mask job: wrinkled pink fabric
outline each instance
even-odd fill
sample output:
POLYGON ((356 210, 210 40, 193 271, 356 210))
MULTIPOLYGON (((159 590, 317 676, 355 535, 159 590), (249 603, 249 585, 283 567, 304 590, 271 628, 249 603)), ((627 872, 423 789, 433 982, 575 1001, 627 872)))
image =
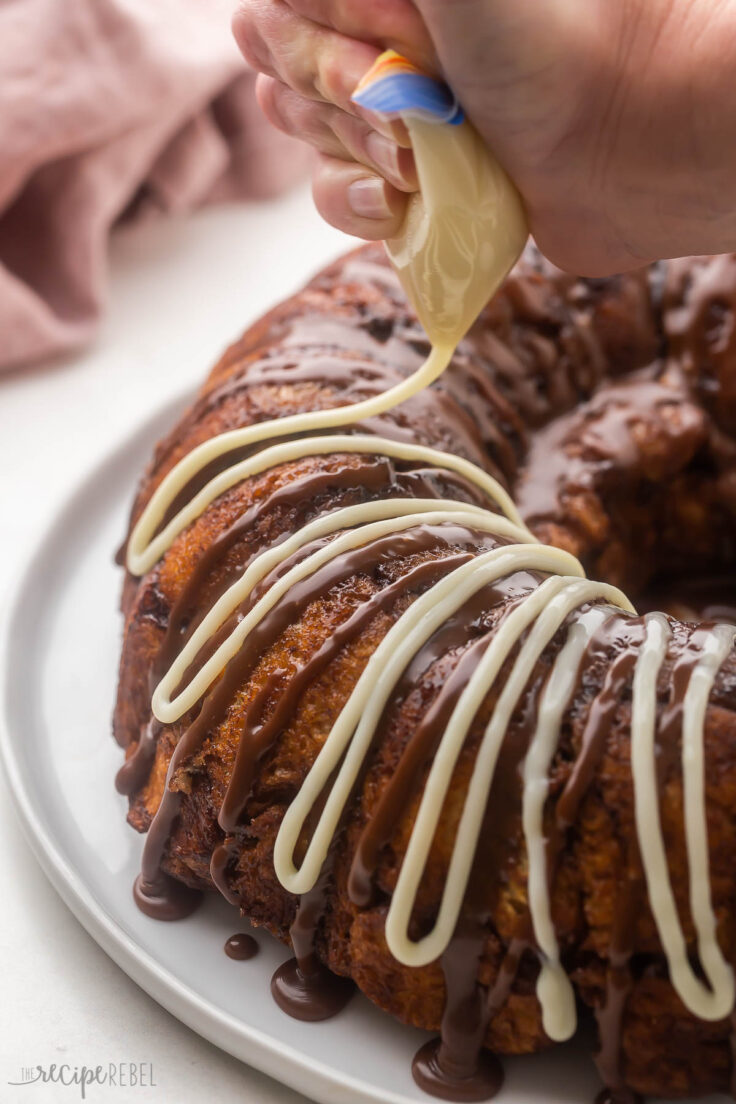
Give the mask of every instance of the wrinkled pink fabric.
POLYGON ((94 333, 106 286, 106 256, 110 229, 121 216, 138 217, 143 210, 182 211, 208 201, 269 196, 285 188, 305 171, 302 149, 271 128, 259 113, 253 93, 254 76, 242 62, 229 27, 235 0, 2 0, 0 7, 0 368, 16 366, 64 352, 87 342, 94 333))

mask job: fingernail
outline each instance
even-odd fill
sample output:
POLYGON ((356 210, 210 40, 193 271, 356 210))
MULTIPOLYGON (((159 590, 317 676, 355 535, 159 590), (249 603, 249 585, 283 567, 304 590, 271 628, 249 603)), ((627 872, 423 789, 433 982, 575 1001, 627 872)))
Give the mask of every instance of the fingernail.
POLYGON ((354 214, 360 217, 375 219, 384 219, 390 217, 392 213, 387 201, 385 181, 377 177, 363 177, 353 181, 348 187, 348 202, 354 214))
POLYGON ((370 131, 365 138, 365 150, 371 161, 380 169, 401 180, 405 179, 400 168, 399 149, 395 142, 376 131, 370 131))

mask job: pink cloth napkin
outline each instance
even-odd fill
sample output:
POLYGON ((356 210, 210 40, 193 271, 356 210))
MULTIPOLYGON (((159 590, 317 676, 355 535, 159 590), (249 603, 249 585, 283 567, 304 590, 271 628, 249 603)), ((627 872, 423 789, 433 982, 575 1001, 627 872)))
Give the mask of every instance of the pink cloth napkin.
POLYGON ((260 114, 253 93, 254 76, 241 59, 231 35, 230 20, 235 0, 4 0, 0 5, 0 369, 20 365, 75 348, 92 337, 105 292, 107 244, 111 227, 123 214, 133 217, 153 208, 179 212, 212 200, 265 197, 279 192, 304 173, 305 157, 300 146, 274 131, 260 114))

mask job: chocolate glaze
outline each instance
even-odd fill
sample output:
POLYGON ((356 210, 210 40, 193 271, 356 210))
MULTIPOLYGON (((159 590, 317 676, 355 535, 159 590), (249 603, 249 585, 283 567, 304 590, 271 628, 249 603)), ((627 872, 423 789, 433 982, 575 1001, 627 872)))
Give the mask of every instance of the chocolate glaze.
MULTIPOLYGON (((400 595, 413 588, 422 588, 471 559, 470 553, 460 553, 420 564, 401 578, 360 605, 357 609, 288 680, 278 696, 278 704, 267 721, 263 721, 261 708, 273 695, 274 688, 281 680, 272 676, 251 704, 245 710, 243 733, 230 782, 221 808, 219 823, 225 832, 233 831, 239 820, 249 796, 256 765, 260 757, 271 748, 276 737, 294 713, 304 689, 311 684, 344 647, 350 644, 379 611, 391 607, 400 595)), ((348 565, 349 575, 355 574, 348 565)))
POLYGON ((115 786, 119 794, 129 796, 135 793, 142 787, 149 776, 155 757, 157 739, 163 727, 153 716, 141 732, 137 745, 117 772, 115 779, 115 786))
POLYGON ((137 876, 133 888, 133 895, 136 905, 146 915, 156 920, 169 921, 184 919, 193 913, 201 904, 203 897, 202 892, 189 887, 160 871, 156 871, 154 879, 147 881, 142 873, 137 876))
POLYGON ((326 861, 320 876, 312 890, 300 898, 295 918, 290 927, 290 935, 295 957, 284 962, 274 973, 271 983, 271 992, 279 1007, 291 1017, 304 1021, 314 1022, 332 1018, 343 1009, 355 992, 354 983, 349 979, 337 976, 325 967, 316 953, 315 942, 324 911, 328 887, 331 881, 333 854, 326 861))
POLYGON ((255 956, 259 950, 259 946, 256 940, 249 933, 235 933, 226 940, 224 947, 225 954, 232 959, 238 961, 244 961, 249 960, 255 956))
POLYGON ((396 770, 383 790, 378 804, 367 821, 356 846, 349 875, 348 890, 351 901, 362 907, 369 907, 373 894, 373 881, 381 848, 387 844, 408 801, 416 789, 422 774, 435 752, 445 725, 460 694, 467 684, 489 642, 487 635, 469 647, 416 728, 399 762, 396 770))
POLYGON ((463 1074, 445 1065, 441 1056, 442 1048, 440 1039, 434 1039, 424 1044, 415 1055, 412 1064, 412 1075, 418 1086, 430 1095, 449 1101, 464 1102, 478 1102, 488 1100, 496 1096, 503 1084, 504 1076, 499 1060, 487 1051, 482 1052, 471 1074, 463 1074))
POLYGON ((310 974, 304 974, 295 957, 284 962, 275 972, 271 981, 271 994, 281 1009, 292 1018, 309 1022, 319 1022, 334 1017, 344 1008, 354 994, 355 986, 350 980, 334 974, 321 964, 310 974))
MULTIPOLYGON (((591 640, 581 663, 581 669, 595 663, 597 658, 607 658, 615 645, 620 650, 607 669, 599 692, 591 703, 577 759, 556 806, 554 830, 548 845, 548 865, 552 879, 564 845, 565 832, 575 824, 580 806, 593 779, 607 742, 622 696, 632 680, 639 650, 645 634, 644 618, 626 618, 616 615, 605 622, 591 640)), ((601 1044, 595 1060, 613 1104, 625 1090, 621 1059, 621 1035, 626 1002, 631 986, 630 963, 637 909, 642 887, 636 850, 634 846, 618 889, 609 950, 604 1004, 595 1010, 601 1044)), ((619 1104, 627 1104, 623 1096, 619 1104)))
POLYGON ((516 504, 526 521, 558 517, 567 498, 575 493, 621 487, 630 495, 633 491, 632 481, 644 480, 648 469, 644 463, 642 443, 638 435, 642 423, 665 425, 666 411, 677 404, 678 415, 677 434, 680 445, 690 436, 695 442, 703 438, 703 418, 696 406, 685 402, 682 390, 669 378, 660 382, 649 371, 638 380, 606 384, 587 403, 579 405, 536 434, 530 448, 526 471, 515 489, 516 504))

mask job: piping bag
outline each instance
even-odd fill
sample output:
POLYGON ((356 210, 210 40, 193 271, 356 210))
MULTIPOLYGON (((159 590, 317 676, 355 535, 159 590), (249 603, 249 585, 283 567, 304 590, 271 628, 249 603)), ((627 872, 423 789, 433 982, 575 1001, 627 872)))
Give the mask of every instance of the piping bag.
POLYGON ((389 119, 401 118, 408 129, 418 174, 419 190, 410 197, 407 213, 397 236, 386 241, 384 246, 411 303, 433 346, 454 348, 498 288, 522 252, 529 233, 519 193, 468 120, 450 88, 422 71, 391 49, 381 54, 356 87, 352 101, 389 119))

